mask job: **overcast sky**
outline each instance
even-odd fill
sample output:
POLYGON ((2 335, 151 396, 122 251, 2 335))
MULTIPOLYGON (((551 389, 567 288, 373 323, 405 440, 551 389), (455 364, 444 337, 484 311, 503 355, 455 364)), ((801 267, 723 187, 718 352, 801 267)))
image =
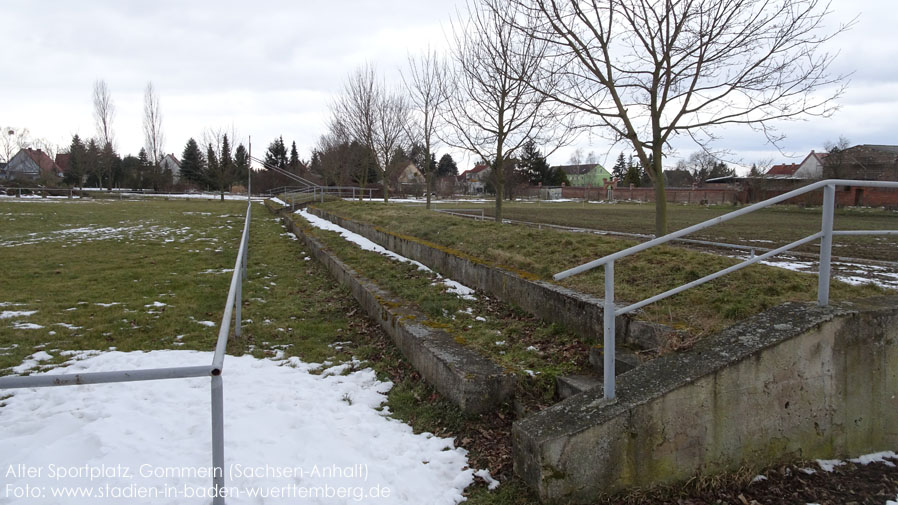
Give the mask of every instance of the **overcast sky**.
MULTIPOLYGON (((160 97, 167 151, 180 156, 188 137, 202 138, 205 128, 235 129, 243 142, 251 135, 256 156, 279 134, 288 144, 295 140, 302 159, 308 159, 316 140, 325 130, 328 103, 349 71, 369 60, 388 78, 397 82, 408 53, 430 46, 445 48, 445 26, 460 0, 294 1, 140 1, 0 0, 3 64, 0 73, 0 125, 29 129, 33 137, 42 137, 55 144, 67 145, 75 133, 87 138, 95 135, 91 97, 93 84, 98 78, 106 81, 117 109, 113 125, 119 153, 136 155, 143 143, 142 120, 143 89, 151 80, 160 97)), ((892 0, 833 0, 831 24, 860 15, 855 28, 841 36, 832 47, 840 52, 834 72, 854 72, 848 91, 840 101, 841 108, 832 118, 788 123, 779 128, 787 135, 782 154, 748 129, 723 130, 720 146, 735 152, 731 159, 749 165, 754 162, 799 162, 811 149, 822 150, 824 142, 846 136, 852 144, 897 144, 898 123, 898 10, 892 0)), ((610 167, 624 146, 611 147, 596 138, 583 137, 576 146, 556 152, 549 162, 566 163, 575 147, 598 154, 600 162, 610 167)), ((676 143, 673 158, 687 155, 696 149, 686 141, 676 143)), ((460 161, 462 171, 471 160, 460 161)))

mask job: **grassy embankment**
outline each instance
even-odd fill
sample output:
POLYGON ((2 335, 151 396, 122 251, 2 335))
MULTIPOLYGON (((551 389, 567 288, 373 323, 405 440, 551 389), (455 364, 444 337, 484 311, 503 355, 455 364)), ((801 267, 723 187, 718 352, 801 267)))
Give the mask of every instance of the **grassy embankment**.
MULTIPOLYGON (((512 225, 500 225, 490 221, 480 222, 426 211, 422 208, 375 203, 333 202, 321 206, 347 218, 370 223, 389 231, 432 243, 489 264, 516 271, 528 277, 550 281, 552 274, 634 245, 635 241, 590 234, 582 234, 512 225)), ((696 336, 709 334, 785 301, 808 301, 816 299, 816 276, 760 265, 755 265, 648 306, 637 317, 686 330, 696 336)), ((735 264, 737 260, 676 247, 661 246, 621 260, 615 264, 616 300, 633 303, 735 264)), ((604 290, 604 273, 601 267, 569 278, 559 283, 572 289, 602 297, 604 290)), ((852 286, 834 280, 831 292, 833 301, 883 294, 884 290, 871 286, 852 286)), ((591 211, 600 215, 606 208, 597 206, 591 211)))
MULTIPOLYGON (((589 228, 616 232, 650 234, 654 233, 654 205, 650 203, 639 203, 559 202, 535 202, 508 202, 503 207, 503 214, 506 219, 549 224, 589 228)), ((711 227, 686 237, 696 239, 772 248, 784 245, 819 231, 821 226, 820 207, 803 207, 792 205, 776 205, 738 218, 721 225, 711 227)), ((898 236, 842 236, 834 240, 834 255, 879 260, 898 261, 898 236)), ((835 229, 864 230, 898 229, 898 211, 869 208, 843 208, 835 210, 835 229)), ((674 231, 729 213, 737 208, 731 205, 694 205, 670 204, 668 208, 669 230, 674 231)), ((493 216, 494 203, 487 202, 436 203, 436 208, 452 209, 457 208, 483 209, 486 217, 493 216)), ((808 244, 797 250, 814 253, 819 252, 819 244, 808 244)))

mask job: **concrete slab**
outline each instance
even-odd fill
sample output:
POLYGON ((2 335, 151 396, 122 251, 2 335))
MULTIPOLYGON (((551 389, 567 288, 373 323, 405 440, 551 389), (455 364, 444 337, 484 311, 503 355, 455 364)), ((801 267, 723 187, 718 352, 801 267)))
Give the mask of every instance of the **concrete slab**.
POLYGON ((566 399, 574 395, 596 388, 602 388, 603 384, 603 380, 601 376, 591 375, 568 375, 564 376, 556 376, 556 398, 560 400, 566 399))
POLYGON ((656 358, 618 377, 616 400, 603 400, 601 389, 590 389, 516 422, 512 428, 515 473, 535 489, 543 501, 590 502, 599 494, 630 487, 685 480, 699 473, 715 473, 747 466, 759 467, 793 459, 839 458, 895 448, 898 443, 898 297, 884 297, 821 308, 812 303, 789 303, 766 311, 701 342, 689 350, 656 358))

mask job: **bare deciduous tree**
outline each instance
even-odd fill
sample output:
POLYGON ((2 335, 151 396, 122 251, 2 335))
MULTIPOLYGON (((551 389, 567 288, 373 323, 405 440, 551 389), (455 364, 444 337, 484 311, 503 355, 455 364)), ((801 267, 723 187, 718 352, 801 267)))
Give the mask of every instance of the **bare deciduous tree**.
POLYGON ((431 209, 431 195, 433 191, 433 174, 430 166, 431 154, 437 140, 436 133, 436 119, 447 98, 446 89, 444 83, 449 74, 445 61, 440 58, 435 51, 429 49, 417 57, 408 56, 408 73, 403 75, 403 80, 410 97, 410 106, 416 116, 408 123, 410 128, 409 137, 416 140, 423 139, 425 160, 423 169, 426 181, 426 208, 431 209))
POLYGON ((144 112, 143 125, 145 141, 145 148, 155 168, 159 163, 164 156, 164 135, 162 127, 162 114, 158 94, 156 93, 152 82, 148 82, 145 89, 144 98, 144 112))
POLYGON ((111 191, 113 182, 113 161, 110 157, 110 153, 114 154, 114 137, 112 128, 115 112, 115 107, 108 87, 104 80, 98 80, 94 82, 93 94, 94 116, 98 142, 101 154, 94 168, 101 188, 105 176, 107 183, 107 188, 111 191))
MULTIPOLYGON (((371 152, 375 152, 375 140, 377 124, 377 112, 380 90, 377 80, 375 67, 370 64, 365 64, 354 71, 345 81, 342 94, 330 105, 331 111, 330 130, 340 137, 354 140, 367 148, 371 152)), ((367 170, 362 170, 359 183, 361 187, 367 186, 368 180, 367 170)), ((359 191, 359 198, 361 202, 363 192, 359 191)))
MULTIPOLYGON (((408 115, 408 106, 404 98, 388 92, 382 82, 378 81, 376 69, 373 65, 367 64, 360 67, 350 75, 344 85, 343 93, 331 104, 331 113, 330 130, 339 137, 353 140, 364 146, 375 156, 377 167, 383 177, 384 201, 388 200, 389 173, 395 149, 400 146, 407 127, 408 115)), ((360 183, 363 187, 367 185, 368 179, 367 169, 363 169, 360 183)))
POLYGON ((97 137, 103 145, 112 144, 114 139, 112 128, 115 112, 115 107, 108 87, 104 80, 98 80, 94 82, 93 94, 94 116, 97 133, 97 137))
POLYGON ((409 108, 405 98, 397 94, 390 94, 382 87, 376 107, 376 129, 374 139, 374 152, 377 159, 377 163, 382 172, 383 180, 384 203, 388 201, 389 187, 396 149, 401 146, 408 128, 409 108))
POLYGON ((567 136, 556 128, 564 123, 564 118, 560 110, 548 101, 545 94, 537 92, 528 84, 535 80, 550 82, 551 76, 540 77, 540 61, 544 56, 546 43, 514 28, 525 21, 517 19, 519 13, 514 5, 501 0, 471 0, 468 4, 468 18, 460 21, 453 26, 453 76, 446 80, 453 83, 442 119, 452 128, 442 139, 448 145, 470 151, 491 164, 496 195, 495 220, 502 223, 502 205, 505 177, 505 165, 528 140, 544 145, 551 139, 559 140, 567 136))
POLYGON ((831 76, 828 70, 834 55, 824 52, 822 44, 848 26, 825 32, 822 23, 828 12, 828 3, 818 0, 590 0, 509 0, 528 15, 523 23, 520 16, 504 15, 508 7, 500 6, 496 12, 519 32, 549 44, 543 63, 545 74, 560 77, 561 86, 554 80, 545 85, 535 80, 532 85, 544 95, 589 117, 588 126, 599 127, 610 133, 611 140, 630 143, 655 185, 657 235, 667 233, 667 219, 662 157, 673 138, 686 134, 705 149, 715 138, 713 129, 722 125, 746 125, 760 131, 774 144, 782 138, 775 129, 775 121, 811 115, 826 116, 834 111, 833 100, 841 94, 843 76, 831 76))
POLYGON ((4 162, 8 162, 18 151, 31 145, 30 134, 28 128, 3 127, 0 131, 0 156, 4 162))

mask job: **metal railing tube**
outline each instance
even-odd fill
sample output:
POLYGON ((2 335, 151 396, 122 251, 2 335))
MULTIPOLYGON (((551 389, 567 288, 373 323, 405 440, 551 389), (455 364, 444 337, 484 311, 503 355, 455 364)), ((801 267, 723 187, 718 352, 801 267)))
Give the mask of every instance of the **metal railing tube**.
POLYGON ((81 373, 77 374, 45 374, 26 376, 14 376, 0 377, 0 389, 12 389, 97 384, 157 380, 187 378, 209 376, 212 370, 209 365, 199 366, 180 367, 118 371, 81 373))
POLYGON ((223 402, 223 384, 221 375, 216 375, 211 378, 211 407, 212 415, 211 420, 212 426, 212 454, 213 478, 213 505, 225 505, 224 487, 225 483, 224 476, 224 470, 225 466, 224 457, 224 425, 223 402))
POLYGON ((603 316, 604 320, 603 351, 603 362, 604 366, 603 391, 604 397, 609 400, 615 398, 615 335, 616 331, 615 324, 614 291, 614 262, 612 261, 605 264, 605 289, 604 312, 603 316))
POLYGON ((829 184, 824 187, 823 198, 823 204, 821 224, 821 235, 818 278, 818 306, 827 306, 829 298, 831 267, 831 259, 834 213, 835 201, 835 184, 829 184))
POLYGON ((703 222, 654 239, 593 261, 561 272, 552 276, 556 281, 594 268, 609 262, 650 248, 714 225, 722 223, 741 216, 792 198, 826 185, 827 181, 821 181, 773 198, 743 208, 703 222))
POLYGON ((786 251, 793 248, 818 239, 822 236, 822 231, 781 247, 753 257, 740 263, 667 291, 652 297, 617 310, 615 315, 622 315, 637 310, 642 307, 689 289, 709 281, 741 269, 786 251))
MULTIPOLYGON (((235 261, 235 266, 231 281, 224 312, 222 318, 217 342, 212 364, 212 371, 213 375, 220 375, 223 365, 224 355, 230 331, 230 322, 235 313, 235 304, 237 300, 238 286, 242 279, 241 267, 243 263, 243 258, 246 251, 245 247, 241 246, 238 250, 238 255, 235 261)), ((249 224, 251 213, 251 204, 248 204, 244 230, 241 239, 241 244, 248 243, 249 224)))

